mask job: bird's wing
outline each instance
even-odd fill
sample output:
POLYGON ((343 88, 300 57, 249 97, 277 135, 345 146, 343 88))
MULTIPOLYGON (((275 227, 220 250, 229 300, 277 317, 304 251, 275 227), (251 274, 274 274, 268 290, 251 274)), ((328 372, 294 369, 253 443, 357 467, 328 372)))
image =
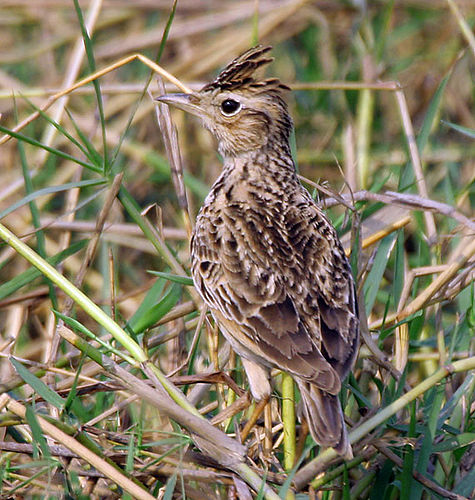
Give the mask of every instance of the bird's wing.
POLYGON ((291 287, 294 291, 292 297, 303 321, 309 332, 316 332, 321 342, 321 350, 325 358, 343 379, 346 376, 352 365, 357 353, 359 334, 359 323, 355 287, 349 264, 334 227, 306 192, 302 201, 291 203, 287 215, 288 238, 292 243, 296 256, 295 268, 297 273, 293 280, 301 286, 291 287), (317 325, 315 321, 317 316, 319 320, 317 325))
POLYGON ((237 203, 226 208, 215 220, 207 219, 207 231, 200 231, 199 222, 192 244, 192 271, 196 286, 229 335, 238 345, 234 347, 241 355, 256 359, 289 372, 314 384, 332 394, 339 393, 343 366, 350 357, 348 351, 354 345, 350 338, 350 316, 356 316, 345 301, 352 300, 353 287, 346 260, 340 263, 341 255, 331 251, 332 245, 326 238, 336 238, 334 231, 324 218, 324 232, 315 216, 323 216, 309 199, 308 207, 282 212, 268 213, 272 209, 254 208, 237 203), (330 281, 335 279, 339 282, 332 289, 330 281))

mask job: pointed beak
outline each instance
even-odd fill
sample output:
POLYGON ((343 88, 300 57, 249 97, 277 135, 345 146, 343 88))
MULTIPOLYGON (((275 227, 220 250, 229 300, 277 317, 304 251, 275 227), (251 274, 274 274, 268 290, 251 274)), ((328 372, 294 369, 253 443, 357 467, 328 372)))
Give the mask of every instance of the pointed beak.
POLYGON ((167 94, 157 97, 156 100, 160 102, 168 105, 172 105, 178 108, 197 116, 203 116, 203 111, 200 105, 200 100, 197 95, 192 93, 188 94, 184 93, 177 93, 175 94, 167 94))

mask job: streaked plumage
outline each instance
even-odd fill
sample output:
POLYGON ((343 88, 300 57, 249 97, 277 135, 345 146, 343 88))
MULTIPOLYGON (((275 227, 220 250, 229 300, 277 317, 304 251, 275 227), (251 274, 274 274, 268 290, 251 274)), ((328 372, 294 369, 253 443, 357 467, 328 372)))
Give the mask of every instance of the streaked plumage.
POLYGON ((341 455, 352 456, 338 396, 342 380, 352 367, 358 347, 359 332, 354 284, 348 262, 334 228, 298 180, 290 152, 289 139, 292 123, 282 96, 287 87, 275 79, 258 79, 257 70, 272 61, 265 55, 271 48, 259 46, 249 50, 233 61, 214 80, 196 93, 167 95, 159 98, 162 102, 172 104, 201 117, 205 126, 217 137, 224 162, 223 171, 214 184, 198 215, 191 244, 192 274, 196 287, 234 349, 242 358, 253 396, 257 399, 268 397, 272 391, 268 379, 269 368, 276 367, 291 374, 299 387, 311 433, 316 442, 325 447, 334 447, 341 455))

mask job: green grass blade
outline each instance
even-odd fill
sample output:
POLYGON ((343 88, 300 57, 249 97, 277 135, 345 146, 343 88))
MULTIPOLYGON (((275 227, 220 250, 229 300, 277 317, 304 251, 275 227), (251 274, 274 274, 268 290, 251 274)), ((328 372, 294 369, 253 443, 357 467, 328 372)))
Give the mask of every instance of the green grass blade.
POLYGON ((442 123, 450 128, 451 128, 470 138, 475 139, 475 129, 470 129, 470 128, 459 125, 443 120, 441 120, 442 123))
POLYGON ((33 192, 9 206, 8 208, 0 212, 0 219, 1 219, 23 206, 42 196, 70 190, 70 189, 88 187, 102 185, 108 182, 102 178, 101 179, 87 180, 72 182, 56 186, 51 186, 37 190, 33 192))
POLYGON ((83 161, 75 157, 57 149, 46 145, 32 138, 11 130, 7 128, 0 125, 0 132, 18 140, 25 142, 33 146, 44 150, 63 159, 71 161, 77 164, 97 173, 102 173, 102 170, 91 164, 83 161))
MULTIPOLYGON (((151 70, 148 78, 132 112, 131 112, 126 125, 123 130, 112 157, 112 162, 115 162, 123 142, 132 124, 135 115, 146 94, 155 72, 151 70)), ((172 8, 163 32, 162 37, 155 60, 158 64, 162 56, 173 20, 176 12, 177 0, 174 0, 172 8)))
POLYGON ((129 442, 127 448, 128 449, 127 454, 125 469, 128 473, 132 473, 134 469, 134 460, 136 452, 136 440, 135 435, 133 427, 131 432, 128 437, 129 438, 129 442))
POLYGON ((398 310, 397 309, 401 295, 404 285, 405 276, 404 257, 404 233, 401 229, 397 233, 397 238, 395 252, 394 274, 393 289, 392 299, 392 303, 394 310, 398 310))
POLYGON ((122 185, 119 192, 119 199, 129 215, 140 228, 147 239, 150 241, 164 261, 172 267, 175 262, 173 256, 166 245, 165 241, 159 241, 159 237, 157 237, 147 220, 142 217, 138 204, 125 187, 122 185))
POLYGON ((461 385, 458 388, 452 395, 446 403, 440 413, 437 424, 437 428, 441 428, 444 422, 448 419, 452 417, 456 409, 456 407, 460 402, 462 398, 466 398, 466 396, 470 394, 474 394, 475 384, 475 373, 468 373, 461 385))
POLYGON ((385 237, 380 243, 373 265, 369 274, 365 281, 364 290, 366 314, 369 315, 373 307, 387 263, 395 243, 397 234, 393 233, 385 237))
POLYGON ((168 37, 176 12, 177 0, 174 0, 173 5, 163 32, 162 36, 157 55, 155 60, 158 64, 162 56, 168 37))
POLYGON ((32 432, 32 443, 34 447, 39 447, 43 456, 45 457, 48 466, 52 466, 48 459, 51 459, 51 454, 44 435, 36 417, 35 413, 33 409, 30 405, 27 405, 25 417, 32 432))
MULTIPOLYGON (((432 449, 434 439, 436 435, 437 423, 438 417, 445 394, 445 390, 444 385, 437 385, 427 392, 424 399, 425 405, 424 412, 426 416, 425 421, 427 422, 424 428, 423 434, 423 439, 416 466, 416 470, 423 475, 426 474, 432 449)), ((421 498, 423 486, 419 483, 414 481, 410 494, 410 500, 418 500, 421 498)))
POLYGON ((35 392, 39 396, 52 405, 61 410, 64 408, 65 402, 58 394, 51 389, 43 382, 28 370, 18 361, 11 356, 10 361, 19 375, 35 392))
MULTIPOLYGON (((414 451, 413 446, 407 444, 404 448, 404 454, 403 469, 401 473, 401 500, 408 500, 413 481, 414 451)), ((409 407, 410 415, 410 422, 409 426, 408 437, 415 437, 416 419, 416 406, 415 402, 412 402, 409 407)))
MULTIPOLYGON (((16 276, 9 281, 1 285, 0 286, 0 300, 10 296, 16 291, 42 275, 40 271, 34 267, 31 268, 16 276)), ((85 239, 76 242, 61 252, 45 260, 49 263, 54 266, 58 264, 70 256, 76 253, 86 246, 89 241, 85 239)))
MULTIPOLYGON (((169 165, 167 161, 164 157, 155 152, 149 151, 144 156, 144 161, 149 165, 150 165, 168 182, 171 178, 169 165)), ((187 188, 202 200, 206 197, 210 189, 209 186, 187 172, 184 172, 184 182, 187 188)))
POLYGON ((458 482, 452 492, 462 495, 466 498, 473 498, 475 494, 475 466, 470 471, 465 474, 462 479, 458 482))
POLYGON ((177 473, 174 473, 168 480, 166 486, 165 492, 164 493, 163 500, 172 500, 177 480, 177 473))
POLYGON ((80 400, 77 396, 77 386, 79 382, 79 376, 81 372, 86 356, 82 355, 79 363, 75 370, 73 383, 70 390, 69 390, 67 398, 65 404, 65 411, 68 412, 72 411, 76 416, 77 414, 75 410, 78 405, 74 404, 80 402, 80 400))
POLYGON ((462 433, 456 436, 452 436, 437 444, 433 448, 433 452, 436 453, 451 451, 464 447, 472 445, 475 441, 475 432, 465 432, 467 433, 462 433))
POLYGON ((137 334, 141 333, 153 325, 158 321, 174 307, 182 295, 181 287, 176 284, 173 284, 162 299, 151 307, 139 317, 138 316, 133 327, 133 331, 137 334))
MULTIPOLYGON (((36 230, 36 236, 38 252, 43 258, 47 258, 44 232, 40 229, 41 227, 40 213, 34 199, 29 204, 30 211, 33 225, 36 230)), ((18 147, 24 181, 27 196, 32 196, 34 192, 33 182, 31 178, 26 156, 23 142, 19 140, 18 147)), ((48 283, 49 289, 49 294, 53 307, 57 307, 57 296, 54 288, 51 283, 48 283)))
POLYGON ((164 288, 166 283, 165 280, 157 280, 148 291, 145 297, 133 315, 127 323, 126 327, 134 332, 136 331, 136 326, 138 322, 146 313, 149 310, 158 302, 163 293, 164 288))
POLYGON ((434 96, 431 100, 420 131, 417 138, 417 144, 419 151, 421 156, 427 144, 429 136, 433 128, 436 116, 439 112, 444 92, 452 73, 450 71, 442 80, 435 92, 434 96))
MULTIPOLYGON (((436 117, 442 103, 442 98, 446 87, 451 75, 451 71, 443 79, 439 85, 430 103, 427 111, 425 115, 421 129, 416 139, 419 155, 422 155, 426 145, 436 117)), ((413 185, 415 178, 411 162, 409 162, 404 169, 401 175, 399 183, 399 190, 404 190, 413 185)))
MULTIPOLYGON (((102 170, 105 176, 109 173, 108 149, 106 137, 106 124, 104 112, 102 95, 99 81, 96 79, 92 82, 95 90, 98 109, 102 132, 103 152, 104 150, 103 162, 103 166, 102 170)), ((92 42, 89 36, 78 0, 74 0, 74 5, 79 22, 83 39, 89 66, 91 73, 96 72, 96 67, 92 42)))
POLYGON ((85 149, 84 155, 94 164, 96 165, 98 169, 102 169, 102 165, 103 161, 102 156, 97 150, 87 136, 81 129, 72 115, 67 108, 66 111, 74 127, 77 134, 84 145, 84 149, 80 144, 81 150, 85 149))
MULTIPOLYGON (((40 108, 27 98, 23 96, 23 97, 35 111, 39 113, 41 117, 45 120, 51 125, 62 135, 66 138, 80 150, 83 155, 91 161, 91 163, 96 163, 92 157, 88 153, 87 149, 68 132, 65 127, 64 127, 51 118, 51 117, 40 108)), ((71 117, 67 109, 66 111, 71 119, 71 117)), ((100 164, 100 163, 96 165, 100 168, 100 164)))
POLYGON ((110 344, 104 341, 88 329, 78 321, 63 314, 55 310, 52 312, 66 324, 75 330, 81 332, 84 336, 89 338, 99 343, 107 352, 111 352, 121 358, 125 360, 132 365, 134 364, 134 360, 110 344))
MULTIPOLYGON (((18 490, 23 489, 30 483, 34 483, 37 478, 41 477, 44 473, 44 469, 40 469, 39 471, 32 475, 28 477, 28 479, 21 481, 14 487, 9 490, 9 497, 11 498, 13 494, 14 493, 18 490)), ((46 467, 44 467, 48 470, 51 469, 52 465, 52 461, 48 461, 46 467)), ((44 461, 38 461, 34 462, 42 465, 46 462, 44 461)), ((12 469, 14 470, 13 466, 12 469)))
POLYGON ((155 275, 170 281, 173 282, 188 286, 192 286, 194 285, 193 280, 191 277, 185 277, 177 275, 171 273, 148 270, 147 272, 151 274, 155 275))

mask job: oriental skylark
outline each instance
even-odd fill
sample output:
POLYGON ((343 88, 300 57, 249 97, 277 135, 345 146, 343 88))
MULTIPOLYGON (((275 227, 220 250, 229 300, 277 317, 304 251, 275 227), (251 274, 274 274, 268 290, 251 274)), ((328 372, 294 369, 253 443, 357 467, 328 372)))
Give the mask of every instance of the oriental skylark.
POLYGON ((306 418, 314 440, 324 447, 332 447, 347 458, 353 456, 339 399, 341 382, 353 365, 358 348, 359 326, 354 283, 349 265, 335 230, 325 215, 299 181, 290 151, 289 140, 292 124, 283 95, 289 88, 276 79, 262 79, 258 74, 260 69, 273 60, 266 55, 271 48, 258 46, 247 51, 230 63, 217 77, 198 92, 189 94, 169 94, 159 97, 159 101, 176 106, 201 118, 205 127, 216 136, 224 163, 222 173, 215 182, 198 215, 191 243, 192 274, 195 285, 230 344, 241 357, 253 397, 258 400, 270 397, 269 371, 274 367, 289 373, 298 385, 306 418))

